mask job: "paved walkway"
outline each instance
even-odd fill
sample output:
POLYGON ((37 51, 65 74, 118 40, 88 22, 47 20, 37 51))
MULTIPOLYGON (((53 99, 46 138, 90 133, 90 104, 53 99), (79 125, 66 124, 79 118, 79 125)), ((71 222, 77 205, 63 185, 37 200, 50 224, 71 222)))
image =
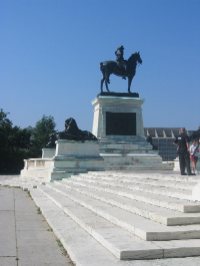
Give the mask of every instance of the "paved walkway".
POLYGON ((41 266, 46 265, 59 266, 63 265, 68 266, 73 266, 69 258, 45 220, 31 198, 28 193, 19 188, 9 188, 0 186, 0 266, 41 266))

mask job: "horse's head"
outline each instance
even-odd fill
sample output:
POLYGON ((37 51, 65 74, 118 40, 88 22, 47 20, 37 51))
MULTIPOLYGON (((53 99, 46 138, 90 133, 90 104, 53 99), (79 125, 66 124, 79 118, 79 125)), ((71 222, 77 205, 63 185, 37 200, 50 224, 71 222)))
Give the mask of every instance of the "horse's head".
POLYGON ((138 63, 142 64, 142 60, 140 56, 140 52, 136 52, 135 55, 136 53, 136 58, 138 63))
POLYGON ((140 64, 142 64, 142 60, 140 56, 140 52, 134 52, 136 53, 132 54, 128 60, 129 62, 133 62, 134 61, 140 64))

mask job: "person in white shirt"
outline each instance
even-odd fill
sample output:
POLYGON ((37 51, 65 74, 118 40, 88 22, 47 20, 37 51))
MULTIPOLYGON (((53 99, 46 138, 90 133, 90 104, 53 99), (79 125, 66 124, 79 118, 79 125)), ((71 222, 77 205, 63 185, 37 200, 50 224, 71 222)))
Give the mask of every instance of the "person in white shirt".
POLYGON ((190 153, 191 165, 192 170, 194 174, 197 174, 197 168, 196 168, 199 155, 200 150, 199 147, 199 140, 193 140, 193 141, 189 149, 190 153))

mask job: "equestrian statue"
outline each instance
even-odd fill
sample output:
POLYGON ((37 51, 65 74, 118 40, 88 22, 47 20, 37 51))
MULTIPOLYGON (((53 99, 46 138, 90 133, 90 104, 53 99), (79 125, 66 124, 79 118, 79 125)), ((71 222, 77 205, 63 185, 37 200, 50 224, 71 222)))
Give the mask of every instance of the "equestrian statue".
POLYGON ((111 74, 114 74, 123 78, 124 79, 128 78, 128 93, 131 93, 130 89, 133 77, 135 76, 137 63, 142 64, 142 60, 139 52, 136 52, 130 56, 128 60, 124 60, 124 47, 120 46, 115 52, 116 57, 116 61, 105 61, 100 63, 100 69, 103 75, 103 77, 101 80, 101 92, 103 92, 103 85, 105 82, 105 86, 108 93, 109 92, 108 85, 110 82, 109 78, 111 74))

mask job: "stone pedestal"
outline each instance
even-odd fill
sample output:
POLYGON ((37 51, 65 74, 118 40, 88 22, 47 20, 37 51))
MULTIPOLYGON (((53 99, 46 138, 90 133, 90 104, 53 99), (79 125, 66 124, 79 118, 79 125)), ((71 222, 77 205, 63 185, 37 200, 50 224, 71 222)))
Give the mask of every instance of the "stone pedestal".
POLYGON ((146 142, 144 135, 142 108, 143 100, 139 98, 129 97, 129 93, 127 96, 113 96, 100 95, 93 100, 94 114, 92 133, 99 139, 100 147, 100 155, 104 158, 105 164, 105 168, 108 170, 115 170, 119 169, 123 170, 146 169, 168 169, 168 166, 162 164, 162 160, 156 151, 152 151, 152 146, 146 142))
POLYGON ((106 96, 97 96, 92 103, 94 109, 94 113, 93 126, 92 133, 99 139, 104 139, 104 138, 108 139, 119 138, 124 139, 131 136, 137 136, 144 137, 144 133, 142 112, 142 108, 143 100, 139 98, 128 97, 106 96))
POLYGON ((82 141, 64 140, 60 140, 56 141, 56 149, 51 177, 51 179, 58 179, 70 176, 70 175, 75 174, 81 173, 89 171, 95 171, 104 170, 104 163, 103 159, 99 154, 99 143, 96 141, 88 141, 80 142, 82 141))

